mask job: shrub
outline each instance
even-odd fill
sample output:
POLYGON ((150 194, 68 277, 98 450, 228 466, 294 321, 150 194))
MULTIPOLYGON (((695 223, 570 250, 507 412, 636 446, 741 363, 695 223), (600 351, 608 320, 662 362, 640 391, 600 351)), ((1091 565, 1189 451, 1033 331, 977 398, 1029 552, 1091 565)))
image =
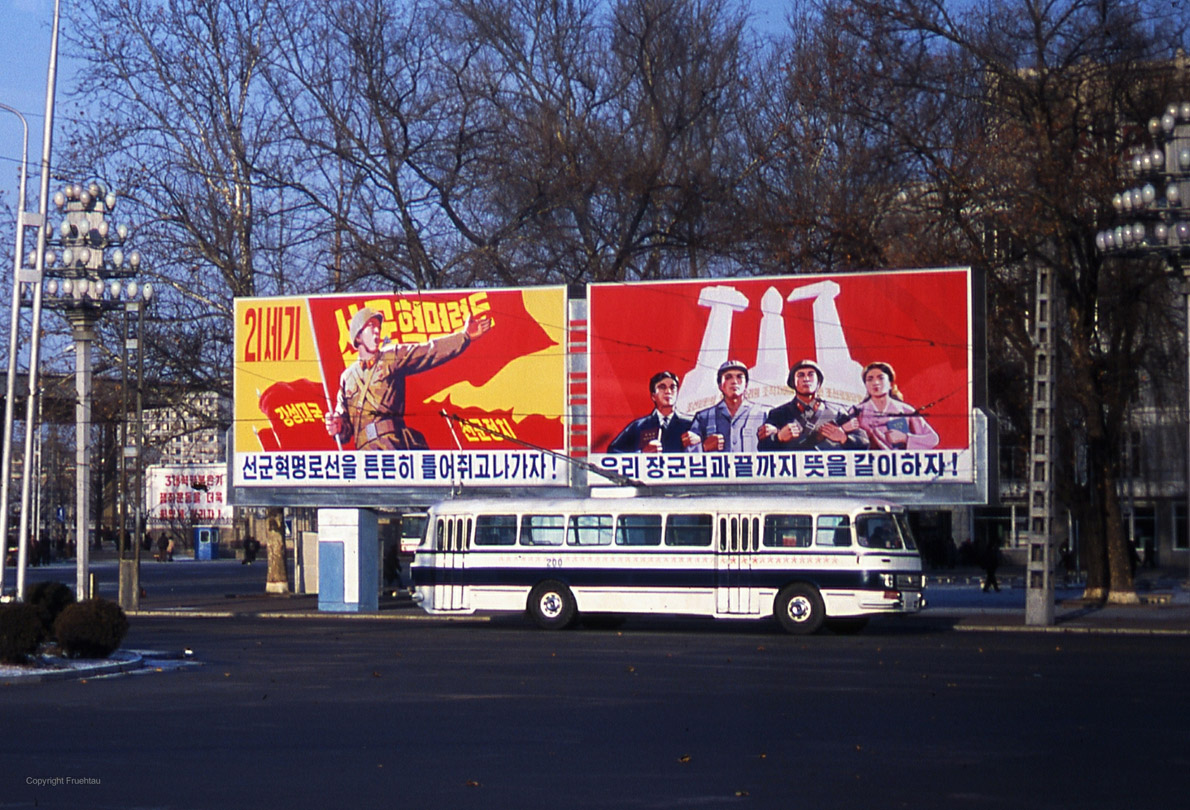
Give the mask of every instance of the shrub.
POLYGON ((66 606, 59 615, 53 628, 59 645, 66 656, 74 658, 107 658, 118 648, 128 629, 128 622, 123 610, 116 603, 102 599, 91 599, 66 606))
POLYGON ((76 601, 74 593, 72 589, 60 582, 41 582, 33 586, 28 593, 26 602, 39 610, 46 636, 50 636, 57 618, 64 608, 76 601))
POLYGON ((0 661, 7 663, 23 663, 37 650, 38 646, 46 636, 39 609, 26 602, 0 605, 0 661))

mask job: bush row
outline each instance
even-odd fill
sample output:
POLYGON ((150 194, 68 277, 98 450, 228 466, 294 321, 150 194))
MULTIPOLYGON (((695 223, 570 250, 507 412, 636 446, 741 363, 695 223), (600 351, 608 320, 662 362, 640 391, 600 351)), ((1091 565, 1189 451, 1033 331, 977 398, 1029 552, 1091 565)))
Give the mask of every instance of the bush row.
POLYGON ((118 648, 128 629, 128 621, 122 609, 115 603, 101 598, 76 602, 72 591, 62 583, 49 582, 36 584, 29 592, 25 602, 0 605, 0 663, 25 663, 47 639, 56 641, 63 654, 73 658, 107 658, 118 648))

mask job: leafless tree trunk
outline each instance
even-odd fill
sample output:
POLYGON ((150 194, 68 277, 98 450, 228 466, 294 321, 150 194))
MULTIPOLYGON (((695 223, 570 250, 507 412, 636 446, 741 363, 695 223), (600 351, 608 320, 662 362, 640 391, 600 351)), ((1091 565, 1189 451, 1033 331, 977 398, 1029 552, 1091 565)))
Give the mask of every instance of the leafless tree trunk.
POLYGON ((279 507, 271 507, 267 509, 266 522, 266 536, 265 543, 267 558, 266 589, 267 593, 287 593, 290 589, 287 564, 283 522, 284 518, 284 510, 279 507))

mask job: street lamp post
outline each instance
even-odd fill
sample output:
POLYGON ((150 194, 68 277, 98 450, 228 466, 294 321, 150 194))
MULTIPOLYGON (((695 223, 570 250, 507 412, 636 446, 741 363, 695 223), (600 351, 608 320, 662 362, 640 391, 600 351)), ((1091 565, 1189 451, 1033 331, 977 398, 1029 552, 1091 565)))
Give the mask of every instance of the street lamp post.
MULTIPOLYGON (((75 351, 76 391, 76 548, 78 575, 76 589, 79 600, 88 597, 90 502, 90 435, 92 396, 92 351, 97 323, 105 310, 125 309, 130 304, 138 304, 136 283, 120 284, 136 274, 141 260, 136 250, 125 256, 123 246, 129 232, 126 225, 113 225, 108 219, 118 199, 96 181, 86 185, 72 184, 54 194, 54 203, 64 215, 54 245, 61 253, 46 255, 47 275, 43 307, 60 312, 71 325, 75 351)), ((127 609, 136 609, 139 595, 139 549, 131 549, 123 524, 119 533, 120 584, 121 604, 127 609)), ((122 440, 120 452, 122 465, 127 451, 122 440)), ((27 518, 22 512, 22 537, 27 518)), ((146 285, 145 297, 151 296, 151 287, 146 285)))
POLYGON ((20 296, 25 227, 34 223, 29 213, 25 211, 26 197, 29 129, 26 119, 18 110, 0 102, 0 109, 11 113, 19 119, 23 128, 22 157, 19 172, 18 209, 15 239, 14 268, 12 283, 10 334, 6 388, 5 415, 2 457, 0 461, 0 540, 4 550, 0 555, 0 595, 3 591, 5 567, 2 563, 7 554, 7 543, 9 528, 9 508, 12 462, 11 452, 15 403, 17 356, 19 338, 20 296))
MULTIPOLYGON (((28 396, 26 402, 26 424, 22 473, 21 527, 18 539, 18 556, 16 598, 23 601, 25 595, 29 502, 32 468, 31 464, 38 382, 42 293, 42 282, 46 255, 45 222, 47 217, 57 66, 60 11, 60 0, 54 0, 54 5, 46 88, 38 213, 35 218, 25 219, 23 223, 40 228, 31 268, 19 270, 16 280, 32 288, 32 318, 28 372, 28 396)), ((86 558, 79 561, 78 593, 82 594, 84 586, 86 558)), ((10 421, 5 427, 11 437, 12 426, 10 421)))
MULTIPOLYGON (((119 587, 119 603, 126 609, 138 609, 140 593, 140 566, 144 515, 143 448, 143 354, 144 310, 152 296, 153 287, 148 283, 139 289, 136 280, 127 283, 123 314, 122 343, 121 440, 119 477, 120 485, 119 514, 120 570, 119 587), (135 404, 135 436, 129 437, 130 422, 128 397, 130 380, 134 383, 136 399, 135 404), (133 462, 131 489, 133 494, 131 515, 132 529, 128 530, 129 514, 129 460, 133 462), (129 368, 129 352, 135 353, 135 367, 129 368), (129 337, 130 322, 135 329, 135 337, 129 337)), ((118 299, 118 288, 113 285, 113 297, 118 299)))
MULTIPOLYGON (((1161 116, 1150 120, 1147 128, 1153 143, 1136 150, 1129 156, 1127 166, 1135 182, 1134 186, 1115 195, 1112 201, 1120 222, 1117 226, 1098 232, 1095 243, 1102 253, 1129 256, 1159 256, 1182 280, 1185 299, 1187 340, 1188 412, 1190 417, 1190 100, 1178 104, 1169 104, 1161 116)), ((1188 544, 1187 549, 1190 559, 1190 419, 1188 419, 1186 484, 1188 544)))

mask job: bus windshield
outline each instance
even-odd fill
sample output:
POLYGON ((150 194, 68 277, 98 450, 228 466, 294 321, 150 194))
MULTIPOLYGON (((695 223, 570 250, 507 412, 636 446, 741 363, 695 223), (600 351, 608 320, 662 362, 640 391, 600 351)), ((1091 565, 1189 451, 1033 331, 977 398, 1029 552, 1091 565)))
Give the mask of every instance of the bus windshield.
POLYGON ((864 514, 857 517, 855 523, 858 542, 861 547, 881 549, 901 549, 905 547, 896 520, 892 514, 881 513, 879 514, 864 514))

